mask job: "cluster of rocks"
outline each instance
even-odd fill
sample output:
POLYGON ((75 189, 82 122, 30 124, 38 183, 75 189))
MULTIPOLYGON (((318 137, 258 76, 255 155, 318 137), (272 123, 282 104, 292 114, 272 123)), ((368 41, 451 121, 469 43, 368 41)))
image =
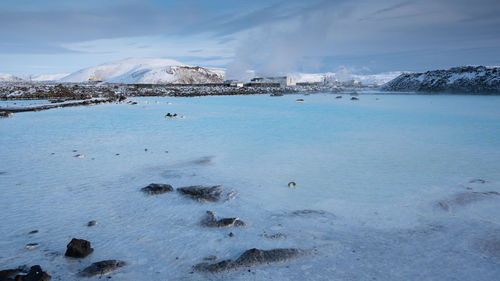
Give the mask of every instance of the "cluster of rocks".
MULTIPOLYGON (((193 266, 194 271, 201 271, 213 273, 218 273, 234 269, 272 263, 284 262, 297 257, 306 252, 304 250, 295 248, 282 248, 267 250, 262 250, 254 248, 244 252, 241 256, 234 261, 230 259, 210 264, 205 262, 193 266)), ((199 202, 218 202, 222 197, 222 186, 197 186, 192 186, 177 188, 178 192, 190 198, 199 202)), ((247 224, 238 217, 222 218, 218 219, 215 211, 207 211, 206 215, 201 224, 206 227, 222 228, 227 227, 243 227, 247 224)), ((149 195, 156 195, 173 192, 174 188, 168 184, 161 184, 153 183, 145 187, 141 188, 141 191, 149 195)), ((263 237, 273 239, 286 238, 286 234, 278 233, 273 235, 263 235, 263 237)), ((215 256, 211 256, 204 259, 207 261, 214 261, 219 258, 215 256)), ((232 231, 228 236, 234 237, 232 231)))
POLYGON ((51 276, 42 270, 41 265, 34 265, 27 271, 25 267, 21 267, 14 269, 0 270, 0 281, 47 281, 51 280, 51 276))

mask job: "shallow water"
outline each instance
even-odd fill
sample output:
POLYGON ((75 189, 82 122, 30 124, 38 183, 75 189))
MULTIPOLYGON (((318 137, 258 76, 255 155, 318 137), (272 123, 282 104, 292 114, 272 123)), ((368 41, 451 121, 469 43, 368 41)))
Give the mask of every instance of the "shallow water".
POLYGON ((500 198, 494 194, 464 203, 456 199, 461 193, 468 197, 473 192, 500 191, 500 96, 479 96, 361 95, 359 102, 329 94, 311 95, 207 97, 197 98, 134 98, 139 105, 117 104, 66 108, 15 114, 13 118, 0 119, 0 222, 0 269, 38 264, 57 280, 77 280, 76 273, 93 262, 105 259, 124 259, 130 265, 110 275, 116 280, 301 280, 493 280, 500 275, 500 198), (221 274, 192 273, 191 267, 211 255, 234 259, 246 250, 254 247, 264 249, 291 247, 316 250, 307 256, 282 264, 269 265, 221 274), (225 192, 235 191, 236 198, 227 202, 199 203, 173 193, 147 197, 138 190, 152 182, 167 183, 177 186, 223 184, 225 192), (221 217, 239 217, 247 223, 246 228, 203 228, 200 224, 206 210, 214 210, 221 217), (94 253, 81 260, 65 259, 64 250, 73 236, 91 241, 94 253), (165 119, 166 112, 186 115, 184 119, 165 119), (269 239, 263 235, 285 233, 287 238, 269 239), (39 249, 27 250, 25 244, 40 243, 39 249), (96 219, 100 224, 89 229, 85 223, 96 219), (486 179, 488 183, 469 183, 477 178, 486 179), (287 188, 290 181, 298 183, 295 189, 287 188), (86 158, 75 158, 75 154, 84 154, 86 158), (306 99, 304 103, 295 103, 298 98, 306 99), (442 200, 449 208, 439 207, 442 200), (35 228, 39 234, 28 235, 35 228), (315 210, 311 212, 294 212, 298 210, 315 210))

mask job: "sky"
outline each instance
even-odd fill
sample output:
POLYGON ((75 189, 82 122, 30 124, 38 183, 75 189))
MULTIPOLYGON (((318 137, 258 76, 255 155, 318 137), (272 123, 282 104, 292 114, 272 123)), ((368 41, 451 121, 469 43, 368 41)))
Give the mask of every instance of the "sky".
POLYGON ((250 1, 230 0, 175 0, 171 1, 107 0, 70 1, 66 0, 0 0, 0 72, 17 75, 59 73, 69 73, 87 67, 131 57, 170 58, 192 65, 227 68, 227 77, 239 78, 250 69, 261 75, 273 75, 294 72, 321 73, 342 70, 362 74, 370 74, 394 71, 423 71, 463 65, 500 65, 500 0, 388 0, 384 1, 366 0, 310 0, 306 1, 254 0, 250 1))

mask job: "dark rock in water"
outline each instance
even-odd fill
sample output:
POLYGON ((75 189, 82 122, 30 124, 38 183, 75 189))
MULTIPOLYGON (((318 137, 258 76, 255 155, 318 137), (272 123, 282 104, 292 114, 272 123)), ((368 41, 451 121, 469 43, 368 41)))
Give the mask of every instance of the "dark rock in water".
POLYGON ((0 281, 7 281, 14 280, 10 278, 13 277, 15 277, 13 276, 21 272, 23 270, 20 268, 16 268, 18 269, 13 269, 1 270, 0 273, 0 281))
POLYGON ((447 201, 443 201, 443 200, 438 202, 438 206, 442 209, 448 212, 450 212, 452 209, 450 205, 449 205, 447 201))
POLYGON ((207 265, 206 263, 201 264, 194 266, 201 270, 213 273, 218 273, 234 269, 245 267, 249 267, 264 264, 284 262, 297 257, 301 255, 304 252, 302 250, 293 248, 281 248, 269 250, 262 250, 254 248, 244 252, 235 262, 229 259, 216 263, 207 265))
POLYGON ((262 236, 266 238, 273 239, 277 239, 286 238, 287 236, 286 234, 282 233, 270 234, 264 233, 262 236))
POLYGON ((351 100, 358 100, 360 99, 356 97, 352 97, 351 100))
POLYGON ((79 273, 80 276, 89 278, 92 277, 103 276, 111 273, 112 272, 122 268, 122 267, 126 266, 126 262, 118 260, 103 260, 105 261, 96 262, 92 264, 79 273))
POLYGON ((34 230, 32 231, 31 232, 30 230, 29 235, 31 235, 35 234, 39 232, 38 230, 34 230))
POLYGON ((209 202, 214 202, 219 201, 222 196, 222 190, 221 192, 222 186, 220 185, 211 187, 197 186, 192 186, 180 188, 177 189, 180 193, 188 196, 198 201, 202 202, 206 201, 209 202))
POLYGON ((13 113, 11 112, 0 111, 0 118, 9 118, 13 116, 13 113))
POLYGON ((288 185, 288 187, 293 188, 297 187, 296 186, 296 183, 292 181, 293 182, 289 182, 288 185))
POLYGON ((282 262, 295 258, 302 254, 302 250, 293 248, 281 248, 269 250, 262 250, 254 248, 243 253, 234 263, 234 267, 248 267, 263 264, 282 262))
POLYGON ((172 113, 167 113, 165 116, 165 118, 177 118, 178 116, 178 114, 177 113, 171 114, 172 113))
POLYGON ((304 99, 297 99, 296 102, 304 102, 304 99))
POLYGON ((211 256, 205 257, 204 260, 209 261, 214 261, 219 259, 218 256, 212 255, 211 256))
POLYGON ((66 257, 81 258, 85 257, 88 255, 93 252, 94 248, 91 248, 91 244, 90 242, 86 240, 73 238, 69 244, 67 245, 67 249, 65 255, 66 257))
POLYGON ((26 246, 26 248, 31 250, 32 249, 38 248, 40 245, 37 243, 28 243, 26 246))
POLYGON ((234 235, 231 231, 228 235, 230 237, 234 237, 234 235))
POLYGON ((315 210, 305 209, 303 210, 297 210, 292 212, 292 215, 301 216, 318 215, 325 215, 326 213, 325 211, 319 210, 315 210))
POLYGON ((51 280, 51 276, 46 273, 42 269, 39 265, 34 265, 36 266, 32 266, 27 275, 17 275, 15 280, 30 281, 46 281, 51 280))
POLYGON ((237 217, 233 218, 225 218, 217 220, 215 211, 207 211, 207 216, 205 220, 203 221, 203 225, 207 226, 208 227, 224 227, 241 226, 245 226, 246 224, 237 217))
POLYGON ((218 273, 226 271, 230 269, 231 269, 232 265, 233 265, 233 261, 229 259, 230 260, 225 260, 212 264, 207 265, 203 267, 203 270, 206 271, 213 273, 218 273))
POLYGON ((500 194, 499 192, 494 191, 491 191, 487 192, 466 192, 457 194, 454 199, 453 202, 459 205, 464 206, 468 205, 475 202, 485 199, 486 199, 492 196, 499 196, 500 194))
POLYGON ((475 180, 471 180, 470 183, 481 183, 483 184, 488 182, 487 180, 481 179, 473 179, 475 180))
POLYGON ((341 99, 343 97, 341 96, 336 96, 336 99, 341 99))
POLYGON ((93 220, 91 221, 89 221, 87 225, 90 227, 96 226, 98 223, 97 221, 93 220))
POLYGON ((153 183, 141 189, 141 191, 146 193, 150 195, 156 195, 165 193, 169 192, 173 192, 174 188, 171 185, 167 184, 159 184, 153 183))

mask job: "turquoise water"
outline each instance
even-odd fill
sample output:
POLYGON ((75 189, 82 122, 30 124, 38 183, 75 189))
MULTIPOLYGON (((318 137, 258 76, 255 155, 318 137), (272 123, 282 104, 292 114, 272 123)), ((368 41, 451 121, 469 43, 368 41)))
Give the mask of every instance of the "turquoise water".
POLYGON ((190 280, 194 279, 253 280, 416 280, 495 280, 500 272, 500 196, 490 195, 462 204, 455 197, 476 192, 500 192, 500 96, 361 95, 359 101, 351 101, 348 96, 338 99, 328 93, 311 95, 210 97, 194 98, 134 98, 139 105, 110 104, 14 114, 14 118, 0 119, 0 205, 3 210, 0 214, 0 269, 27 264, 39 264, 58 280, 78 280, 74 274, 92 262, 112 258, 128 261, 131 265, 111 275, 119 280, 190 280), (191 266, 210 255, 234 259, 245 250, 254 247, 260 248, 295 247, 317 250, 315 254, 287 263, 216 275, 191 272, 191 266), (190 201, 175 193, 151 197, 144 197, 138 190, 152 182, 168 183, 178 187, 199 184, 210 185, 223 184, 226 192, 235 191, 236 198, 228 202, 205 204, 190 201), (248 223, 248 227, 233 229, 207 229, 198 225, 206 210, 214 210, 222 217, 239 217, 248 223), (65 247, 73 236, 90 240, 96 251, 81 262, 64 258, 65 247), (263 234, 286 233, 287 238, 274 240, 263 237, 263 234), (184 115, 183 119, 165 119, 166 112, 184 115), (23 245, 33 242, 40 243, 39 249, 27 250, 23 245), (318 210, 307 215, 294 215, 295 210, 318 210), (95 229, 85 226, 88 220, 100 221, 95 229), (441 200, 451 207, 447 210, 438 206, 441 200), (31 237, 27 233, 35 228, 41 232, 31 237), (475 179, 486 179, 487 183, 469 183, 475 179), (290 181, 298 183, 295 189, 287 188, 290 181), (196 163, 207 158, 211 162, 201 165, 196 163), (75 158, 75 154, 84 154, 85 158, 75 158), (304 103, 294 102, 299 98, 305 99, 304 103))

